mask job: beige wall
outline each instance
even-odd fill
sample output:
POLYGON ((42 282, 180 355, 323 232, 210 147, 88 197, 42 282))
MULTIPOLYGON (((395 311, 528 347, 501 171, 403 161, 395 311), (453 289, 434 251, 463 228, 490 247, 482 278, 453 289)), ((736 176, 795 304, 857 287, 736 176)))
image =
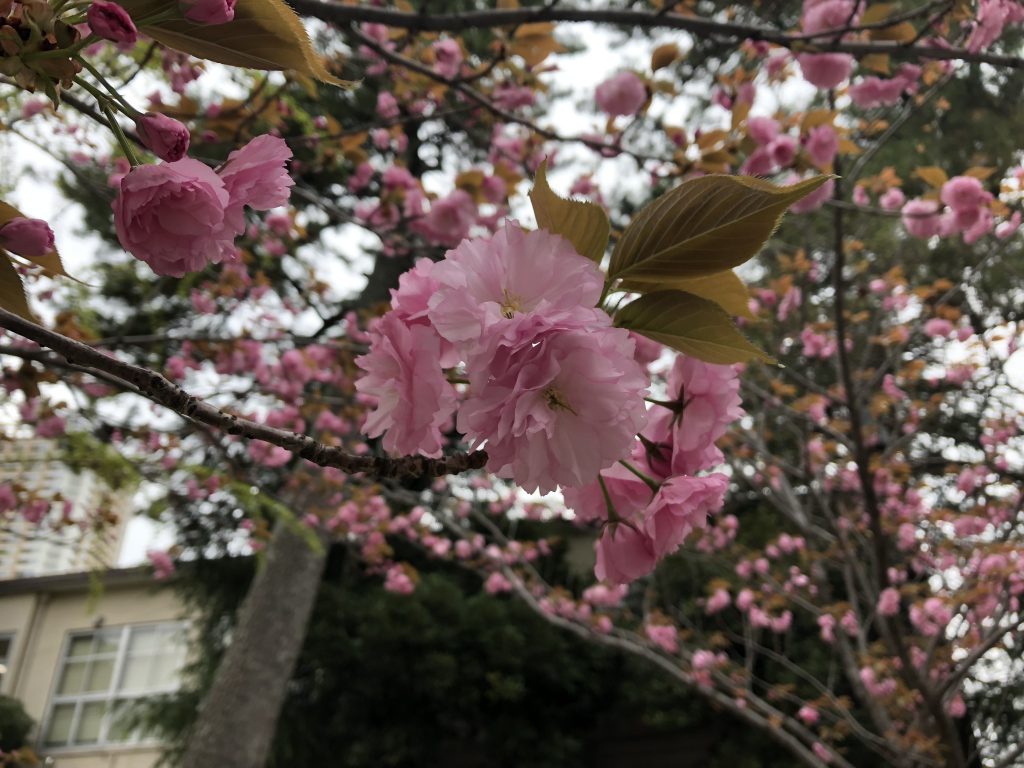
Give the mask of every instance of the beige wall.
MULTIPOLYGON (((21 700, 29 714, 42 726, 60 662, 65 639, 69 632, 131 624, 184 619, 184 610, 172 591, 150 580, 140 584, 107 586, 100 589, 46 592, 30 594, 0 594, 0 633, 15 632, 14 646, 2 691, 21 700)), ((54 768, 151 768, 159 755, 154 747, 115 747, 99 748, 80 747, 55 750, 48 753, 55 761, 54 768)))

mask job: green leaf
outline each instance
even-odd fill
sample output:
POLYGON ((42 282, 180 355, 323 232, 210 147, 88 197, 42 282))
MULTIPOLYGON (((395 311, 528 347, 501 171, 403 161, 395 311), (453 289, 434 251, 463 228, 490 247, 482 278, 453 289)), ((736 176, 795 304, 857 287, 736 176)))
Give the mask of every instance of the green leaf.
POLYGON ((608 244, 610 229, 610 222, 603 208, 593 202, 560 198, 550 189, 546 177, 546 159, 537 170, 534 186, 529 194, 539 227, 567 239, 574 247, 577 252, 600 264, 608 244))
POLYGON ((29 307, 23 283, 12 262, 7 252, 0 249, 0 307, 33 322, 38 322, 29 307))
POLYGON ((266 70, 292 70, 330 84, 347 87, 353 84, 333 76, 320 56, 316 54, 301 20, 283 0, 239 0, 235 8, 234 19, 224 25, 200 25, 186 20, 175 0, 121 0, 121 4, 135 20, 141 31, 168 47, 201 58, 232 66, 266 70), (153 23, 145 22, 162 14, 164 20, 153 23))
MULTIPOLYGON (((54 250, 48 254, 36 257, 20 256, 24 259, 42 268, 45 273, 52 277, 58 275, 66 277, 71 277, 65 270, 58 252, 54 250)), ((0 201, 0 227, 15 218, 21 218, 25 215, 9 204, 0 201)), ((5 258, 9 258, 9 255, 5 254, 5 258)))
POLYGON ((755 359, 773 362, 772 358, 753 345, 739 332, 726 312, 713 302, 682 291, 666 290, 644 295, 624 307, 617 313, 616 324, 705 362, 717 364, 730 364, 755 359))
POLYGON ((683 291, 714 302, 731 315, 754 319, 749 307, 750 294, 748 288, 732 270, 725 270, 707 276, 654 282, 634 281, 624 281, 620 286, 623 290, 639 293, 672 289, 683 291))
POLYGON ((744 263, 755 255, 771 235, 788 207, 817 189, 831 177, 819 176, 783 188, 756 177, 710 175, 688 180, 648 205, 637 215, 626 229, 613 252, 609 273, 611 279, 625 278, 650 282, 706 276, 744 263))

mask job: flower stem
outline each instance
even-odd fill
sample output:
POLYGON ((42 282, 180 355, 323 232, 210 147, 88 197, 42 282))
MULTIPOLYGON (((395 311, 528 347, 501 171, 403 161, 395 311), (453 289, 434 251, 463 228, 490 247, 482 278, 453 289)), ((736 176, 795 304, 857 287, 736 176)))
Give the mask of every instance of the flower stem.
POLYGON ((647 484, 653 493, 657 493, 660 488, 660 483, 642 472, 631 464, 623 459, 618 462, 629 471, 647 484))
MULTIPOLYGON (((90 62, 83 58, 76 56, 77 59, 90 74, 100 83, 110 96, 116 101, 119 108, 129 117, 134 120, 138 117, 141 113, 125 100, 118 92, 90 62)), ((75 80, 81 84, 85 82, 79 78, 75 80)))

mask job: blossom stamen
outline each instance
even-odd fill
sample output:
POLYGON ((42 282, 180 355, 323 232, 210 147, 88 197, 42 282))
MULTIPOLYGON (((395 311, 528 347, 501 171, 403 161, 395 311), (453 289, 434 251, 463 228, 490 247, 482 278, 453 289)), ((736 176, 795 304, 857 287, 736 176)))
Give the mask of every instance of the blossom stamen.
POLYGON ((503 292, 503 301, 501 305, 501 313, 507 319, 512 319, 516 312, 523 312, 523 299, 510 293, 508 289, 504 287, 503 292))
POLYGON ((556 411, 561 410, 567 411, 575 415, 579 415, 565 399, 563 394, 553 387, 550 387, 543 392, 545 401, 549 408, 556 411))

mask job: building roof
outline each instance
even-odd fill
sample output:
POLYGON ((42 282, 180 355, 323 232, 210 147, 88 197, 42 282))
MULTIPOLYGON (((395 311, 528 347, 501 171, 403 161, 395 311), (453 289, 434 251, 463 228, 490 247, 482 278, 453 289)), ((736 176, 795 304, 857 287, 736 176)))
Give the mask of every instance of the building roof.
POLYGON ((99 571, 75 572, 0 580, 0 597, 13 595, 43 593, 54 593, 86 591, 98 581, 105 588, 115 588, 121 586, 135 586, 154 583, 153 569, 149 565, 126 568, 116 568, 99 571))

